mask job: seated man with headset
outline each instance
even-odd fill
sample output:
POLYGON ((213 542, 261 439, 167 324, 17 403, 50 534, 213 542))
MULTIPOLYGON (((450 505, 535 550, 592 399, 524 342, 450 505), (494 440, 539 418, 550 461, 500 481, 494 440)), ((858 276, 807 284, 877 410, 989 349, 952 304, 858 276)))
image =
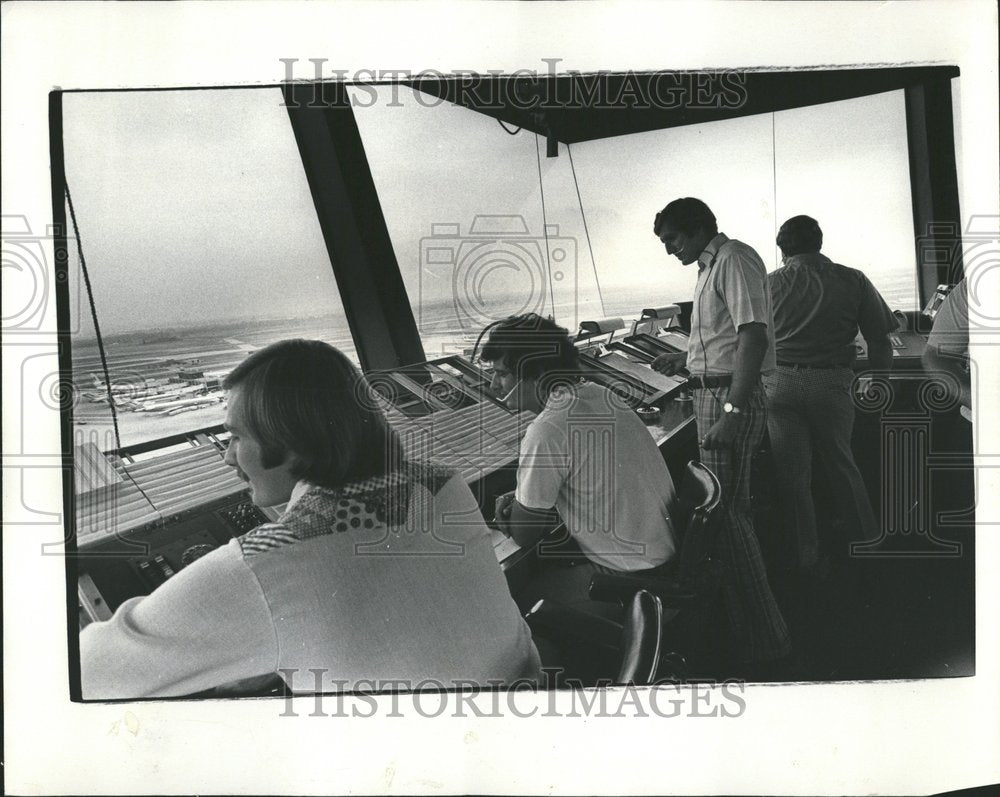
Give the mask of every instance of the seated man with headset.
POLYGON ((537 412, 520 445, 516 490, 497 499, 497 523, 522 547, 531 547, 562 521, 587 560, 548 572, 530 590, 535 598, 549 598, 590 611, 602 611, 588 600, 587 591, 591 576, 599 570, 634 573, 651 571, 670 563, 676 551, 674 527, 670 514, 675 498, 674 486, 664 461, 646 427, 624 401, 604 387, 581 381, 578 353, 564 328, 534 314, 507 318, 492 329, 481 358, 494 366, 491 387, 511 409, 537 412))

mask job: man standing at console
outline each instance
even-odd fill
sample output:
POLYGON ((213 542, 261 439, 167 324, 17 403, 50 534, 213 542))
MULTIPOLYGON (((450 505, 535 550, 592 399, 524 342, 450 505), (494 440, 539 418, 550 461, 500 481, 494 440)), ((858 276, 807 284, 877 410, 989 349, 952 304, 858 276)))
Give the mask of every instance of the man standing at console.
POLYGON ((684 266, 697 262, 699 270, 693 303, 688 352, 663 354, 652 363, 655 369, 670 376, 686 368, 691 376, 701 461, 718 476, 722 489, 723 520, 716 538, 716 556, 732 570, 725 591, 725 602, 734 638, 735 654, 745 662, 765 662, 783 658, 790 653, 789 632, 771 591, 752 521, 750 498, 751 458, 761 443, 766 425, 766 409, 760 374, 774 369, 773 321, 764 265, 754 249, 719 232, 715 216, 705 203, 695 197, 674 200, 655 216, 654 231, 670 255, 677 257, 684 266))
POLYGON ((853 457, 851 443, 854 420, 854 404, 851 391, 854 378, 855 341, 859 328, 867 343, 871 367, 882 372, 892 367, 892 352, 888 334, 898 326, 894 316, 874 286, 861 271, 836 264, 820 253, 823 237, 817 221, 801 214, 784 222, 775 239, 782 253, 783 266, 767 276, 775 320, 776 369, 764 378, 768 402, 768 431, 778 470, 779 500, 785 527, 796 534, 798 567, 807 573, 820 562, 820 546, 812 489, 812 461, 815 453, 820 457, 833 500, 850 536, 873 542, 880 532, 862 478, 853 457))

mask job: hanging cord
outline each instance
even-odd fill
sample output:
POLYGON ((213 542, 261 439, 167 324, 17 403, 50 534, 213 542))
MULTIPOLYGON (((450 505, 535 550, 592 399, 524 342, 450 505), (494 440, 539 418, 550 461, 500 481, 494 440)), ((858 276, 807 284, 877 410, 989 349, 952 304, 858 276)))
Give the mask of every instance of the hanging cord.
POLYGON ((548 229, 545 205, 544 189, 542 175, 539 146, 538 141, 538 134, 535 135, 536 155, 542 208, 543 226, 543 230, 545 242, 545 249, 546 267, 548 278, 550 293, 550 297, 552 308, 552 320, 556 322, 556 316, 554 296, 554 289, 552 279, 552 273, 549 250, 548 229))
MULTIPOLYGON (((778 226, 777 219, 776 186, 776 158, 775 113, 772 111, 772 213, 774 224, 774 231, 775 239, 777 239, 778 226)), ((780 265, 782 261, 780 253, 775 243, 776 255, 776 262, 780 265)))
MULTIPOLYGON (((82 246, 74 208, 68 184, 66 181, 65 191, 74 231, 74 236, 84 278, 102 365, 109 404, 111 410, 115 437, 115 451, 120 451, 121 445, 116 408, 112 390, 111 381, 105 350, 96 311, 92 288, 82 246)), ((138 482, 123 467, 120 472, 134 485, 152 508, 157 506, 138 482)))
MULTIPOLYGON (((704 294, 704 286, 698 297, 698 305, 699 317, 698 332, 702 350, 702 354, 704 363, 703 368, 703 376, 707 378, 708 374, 707 369, 707 351, 702 332, 701 313, 702 315, 702 298, 704 294)), ((722 406, 719 398, 713 388, 707 388, 710 393, 717 406, 722 406)), ((709 275, 705 275, 706 283, 709 275)))
POLYGON ((573 178, 584 227, 592 264, 597 289, 601 306, 602 316, 607 317, 607 313, 600 284, 600 282, 592 247, 591 239, 580 192, 572 155, 571 145, 566 145, 569 156, 573 178))
POLYGON ((520 126, 513 130, 509 129, 501 118, 497 118, 497 122, 499 123, 501 127, 507 134, 512 136, 517 134, 524 128, 520 127, 520 126))
POLYGON ((84 255, 73 202, 68 183, 66 182, 65 191, 74 232, 74 237, 84 279, 100 355, 106 390, 111 411, 114 430, 116 449, 121 449, 121 444, 116 409, 103 339, 100 330, 91 283, 84 255))
POLYGON ((470 363, 475 364, 477 353, 481 342, 486 333, 491 329, 507 319, 499 319, 493 321, 483 328, 483 329, 479 334, 475 342, 470 358, 470 363))

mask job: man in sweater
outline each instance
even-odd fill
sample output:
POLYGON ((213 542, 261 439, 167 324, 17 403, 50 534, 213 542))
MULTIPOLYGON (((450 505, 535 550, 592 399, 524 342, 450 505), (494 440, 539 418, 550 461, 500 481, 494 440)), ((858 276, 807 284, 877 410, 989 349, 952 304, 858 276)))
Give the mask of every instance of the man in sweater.
POLYGON ((451 689, 471 683, 493 685, 540 679, 540 663, 528 629, 511 597, 475 499, 460 476, 428 464, 404 462, 401 445, 359 372, 342 353, 321 341, 282 341, 252 354, 227 377, 229 445, 225 459, 248 484, 253 502, 263 507, 288 503, 277 522, 264 524, 184 568, 148 596, 125 600, 109 621, 89 624, 80 636, 82 695, 92 699, 185 695, 256 677, 279 674, 293 691, 407 689, 429 681, 451 689))

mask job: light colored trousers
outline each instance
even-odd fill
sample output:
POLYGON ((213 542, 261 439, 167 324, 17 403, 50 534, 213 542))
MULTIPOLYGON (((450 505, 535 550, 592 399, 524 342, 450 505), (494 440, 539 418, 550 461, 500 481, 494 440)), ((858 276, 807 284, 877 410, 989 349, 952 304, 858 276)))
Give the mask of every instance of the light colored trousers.
POLYGON ((768 427, 779 491, 777 498, 785 528, 796 532, 799 565, 805 567, 815 564, 819 557, 820 545, 812 490, 814 453, 820 457, 838 514, 846 525, 848 536, 856 540, 877 540, 879 529, 860 473, 854 460, 851 445, 854 416, 854 405, 851 392, 854 375, 850 368, 813 369, 779 366, 772 373, 764 376, 768 408, 768 427))

